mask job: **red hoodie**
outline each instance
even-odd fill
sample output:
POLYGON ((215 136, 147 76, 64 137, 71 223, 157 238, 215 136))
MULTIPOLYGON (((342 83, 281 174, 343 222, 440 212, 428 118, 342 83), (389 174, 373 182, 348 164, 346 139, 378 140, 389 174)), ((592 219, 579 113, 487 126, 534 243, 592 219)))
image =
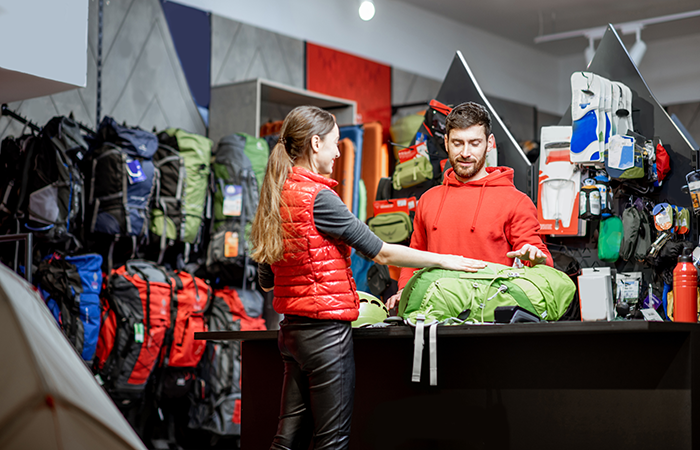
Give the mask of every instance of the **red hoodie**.
MULTIPOLYGON (((421 196, 414 219, 414 229, 410 245, 412 248, 445 254, 455 254, 470 258, 508 265, 513 265, 513 259, 506 257, 507 252, 520 249, 525 243, 535 245, 547 255, 547 265, 552 266, 552 257, 538 232, 540 227, 535 206, 528 196, 516 189, 513 184, 513 169, 506 167, 487 167, 488 176, 464 183, 457 180, 452 167, 446 172, 443 185, 432 188, 421 196)), ((403 268, 399 280, 399 288, 403 288, 416 269, 403 268)))

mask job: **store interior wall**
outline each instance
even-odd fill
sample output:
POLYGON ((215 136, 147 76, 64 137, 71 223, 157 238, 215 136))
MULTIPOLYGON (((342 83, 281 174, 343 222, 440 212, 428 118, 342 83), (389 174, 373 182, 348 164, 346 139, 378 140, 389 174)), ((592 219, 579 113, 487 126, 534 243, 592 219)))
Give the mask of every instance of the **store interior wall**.
POLYGON ((211 86, 215 87, 252 79, 261 78, 301 89, 305 89, 305 46, 304 41, 212 14, 211 19, 212 38, 211 61, 211 86))
MULTIPOLYGON (((101 109, 99 117, 112 116, 119 122, 149 130, 176 127, 199 134, 206 134, 206 128, 191 94, 171 38, 169 30, 159 0, 110 0, 104 2, 102 54, 101 109)), ((98 0, 90 0, 89 5, 87 87, 58 94, 10 103, 9 108, 21 114, 41 126, 53 116, 73 114, 76 119, 92 129, 96 129, 97 75, 98 0)), ((0 117, 0 137, 22 134, 22 124, 5 117, 0 117)))
POLYGON ((44 94, 54 93, 86 86, 87 62, 85 55, 87 47, 88 7, 89 0, 66 0, 59 2, 48 0, 3 1, 0 7, 0 34, 3 44, 0 61, 0 101, 7 102, 25 98, 33 92, 44 94))
MULTIPOLYGON (((113 115, 118 121, 148 129, 174 126, 204 134, 206 129, 189 90, 158 0, 105 0, 104 23, 101 116, 113 115)), ((539 137, 518 130, 531 130, 531 117, 519 117, 519 108, 536 107, 540 126, 554 121, 570 104, 569 74, 584 67, 583 55, 579 54, 553 60, 548 56, 539 60, 525 47, 517 49, 529 63, 520 64, 504 56, 516 51, 498 37, 485 43, 471 40, 465 54, 489 98, 497 99, 499 113, 510 125, 517 140, 521 142, 539 137), (513 81, 513 67, 523 73, 537 65, 558 68, 525 89, 516 81, 520 94, 529 93, 540 99, 554 99, 555 107, 544 106, 533 98, 526 100, 494 86, 493 68, 503 64, 502 75, 513 81), (547 90, 537 87, 544 83, 547 90), (488 56, 482 61, 481 52, 488 56), (489 63, 501 59, 500 64, 489 63)), ((277 25, 273 16, 267 26, 261 27, 212 14, 211 85, 215 86, 259 77, 305 89, 305 42, 281 31, 284 27, 277 25)), ((700 97, 700 84, 694 74, 700 73, 700 57, 681 57, 688 46, 700 47, 700 37, 695 35, 651 44, 639 68, 652 91, 662 104, 673 105, 680 111, 694 111, 700 97)), ((73 114, 76 119, 92 128, 96 128, 97 18, 97 0, 89 0, 86 87, 48 96, 10 103, 10 107, 40 125, 56 114, 73 114)), ((412 42, 414 33, 401 33, 405 39, 395 53, 409 53, 413 60, 412 69, 408 70, 399 65, 391 65, 391 105, 398 105, 426 101, 436 94, 448 64, 427 64, 443 51, 442 45, 427 54, 424 47, 409 50, 401 49, 412 42), (430 68, 430 75, 422 73, 430 68)), ((19 123, 2 116, 0 120, 0 137, 21 134, 22 128, 19 123)), ((696 140, 700 142, 696 114, 677 114, 696 140)), ((424 109, 415 107, 394 111, 393 119, 424 109)), ((403 16, 417 11, 403 4, 403 16)), ((181 1, 205 8, 207 2, 181 1)), ((448 43, 450 28, 440 33, 448 43)), ((239 14, 246 16, 249 6, 245 6, 239 14)), ((423 16, 427 24, 434 18, 423 16)), ((527 78, 539 78, 532 72, 527 78)), ((350 38, 347 47, 356 40, 350 38)))
MULTIPOLYGON (((570 101, 569 79, 572 72, 586 68, 583 52, 589 42, 581 36, 580 52, 566 57, 556 57, 532 48, 456 22, 396 0, 384 0, 377 4, 377 13, 370 22, 363 22, 358 18, 356 2, 330 2, 323 0, 307 0, 303 2, 289 2, 285 0, 270 0, 265 3, 267 10, 276 14, 261 14, 257 3, 223 2, 212 0, 176 0, 182 3, 267 30, 334 48, 387 64, 395 68, 436 80, 442 80, 457 49, 462 52, 487 95, 537 107, 540 111, 561 115, 566 111, 570 101)), ((668 105, 681 102, 700 101, 700 83, 694 82, 700 74, 700 58, 696 57, 700 38, 699 34, 649 43, 646 55, 639 68, 652 91, 662 104, 668 105)), ((623 41, 630 49, 634 36, 623 36, 623 41)), ((493 26, 498 26, 498 17, 493 17, 493 26)))

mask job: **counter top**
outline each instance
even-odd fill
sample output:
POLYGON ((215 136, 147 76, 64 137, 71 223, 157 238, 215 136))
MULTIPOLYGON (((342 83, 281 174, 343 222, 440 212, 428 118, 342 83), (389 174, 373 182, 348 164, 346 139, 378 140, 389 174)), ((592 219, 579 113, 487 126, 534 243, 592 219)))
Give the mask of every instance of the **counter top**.
MULTIPOLYGON (((683 332, 700 331, 700 324, 664 322, 630 321, 618 321, 584 322, 573 321, 565 322, 524 323, 510 324, 476 324, 438 327, 438 337, 494 335, 533 335, 542 334, 547 335, 603 333, 648 332, 683 332)), ((277 329, 266 331, 227 331, 201 332, 195 333, 195 339, 210 340, 269 340, 277 338, 277 329)), ((411 338, 415 335, 413 327, 402 325, 395 325, 382 328, 358 328, 352 330, 354 339, 379 338, 411 338)))

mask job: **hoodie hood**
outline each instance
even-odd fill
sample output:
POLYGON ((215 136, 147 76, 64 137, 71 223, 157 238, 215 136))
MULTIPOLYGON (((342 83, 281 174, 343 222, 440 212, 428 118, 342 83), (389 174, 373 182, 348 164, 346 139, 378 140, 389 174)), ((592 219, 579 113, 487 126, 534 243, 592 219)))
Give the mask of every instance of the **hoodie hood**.
POLYGON ((445 173, 443 183, 444 187, 440 204, 433 225, 433 230, 437 230, 439 220, 448 191, 452 188, 480 188, 479 197, 470 230, 473 233, 476 229, 476 223, 479 215, 486 186, 513 186, 513 179, 514 173, 513 169, 508 167, 499 166, 497 167, 486 167, 487 176, 476 180, 471 180, 465 183, 458 181, 453 168, 449 168, 445 173))

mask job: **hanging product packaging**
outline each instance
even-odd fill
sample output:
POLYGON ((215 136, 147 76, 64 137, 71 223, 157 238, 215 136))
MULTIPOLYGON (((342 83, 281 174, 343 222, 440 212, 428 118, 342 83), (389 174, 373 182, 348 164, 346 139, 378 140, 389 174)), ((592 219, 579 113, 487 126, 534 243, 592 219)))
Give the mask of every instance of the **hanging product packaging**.
POLYGON ((686 174, 686 179, 689 192, 691 196, 693 207, 693 212, 696 214, 700 213, 700 171, 694 171, 686 174))
POLYGON ((607 218, 612 216, 612 191, 609 185, 609 179, 604 173, 599 172, 595 177, 595 185, 600 192, 600 214, 602 218, 607 218))
POLYGON ((625 302, 629 304, 636 304, 639 300, 642 288, 642 272, 618 272, 616 279, 617 294, 616 297, 618 302, 625 302))
POLYGON ((600 218, 601 214, 601 200, 600 191, 595 184, 595 180, 589 178, 584 181, 579 194, 579 217, 582 219, 588 220, 600 218))
POLYGON ((678 206, 673 206, 674 210, 674 224, 673 231, 678 234, 687 234, 690 230, 689 231, 690 221, 689 212, 687 208, 682 207, 678 206))
POLYGON ((654 222, 655 226, 658 231, 665 231, 670 229, 673 227, 674 219, 674 207, 666 203, 659 203, 653 208, 654 222))

